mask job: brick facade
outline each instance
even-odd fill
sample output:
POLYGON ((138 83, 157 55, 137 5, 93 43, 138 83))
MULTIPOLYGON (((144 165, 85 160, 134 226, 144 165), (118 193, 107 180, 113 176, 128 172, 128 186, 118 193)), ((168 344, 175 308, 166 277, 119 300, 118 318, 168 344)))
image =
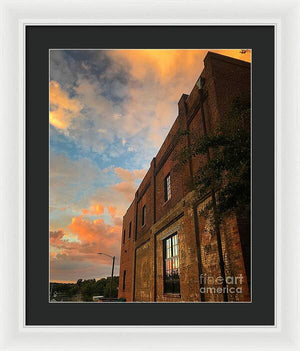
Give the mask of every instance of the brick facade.
POLYGON ((222 286, 218 280, 221 274, 220 265, 220 249, 224 262, 225 275, 228 279, 226 287, 236 289, 228 292, 228 301, 250 301, 250 212, 239 218, 232 216, 224 220, 220 228, 221 250, 212 228, 210 216, 204 218, 199 214, 208 198, 195 202, 196 197, 189 185, 192 175, 206 162, 206 158, 202 156, 193 157, 180 171, 174 167, 176 163, 174 159, 176 152, 191 142, 190 136, 185 136, 178 142, 175 138, 177 131, 189 129, 196 137, 215 129, 218 122, 230 110, 234 97, 250 95, 251 84, 250 79, 250 64, 245 62, 210 52, 205 57, 203 70, 200 76, 205 84, 203 98, 200 98, 199 88, 196 83, 189 95, 183 94, 178 104, 178 116, 137 191, 134 200, 123 217, 124 244, 122 239, 119 287, 118 296, 130 301, 144 301, 148 302, 161 301, 224 301, 224 294, 215 291, 222 286), (180 293, 164 293, 164 254, 163 241, 175 232, 178 236, 180 281, 180 293), (171 198, 165 202, 164 190, 165 178, 170 174, 171 198), (145 225, 142 224, 142 210, 145 205, 146 211, 145 225), (126 280, 124 285, 124 271, 126 271, 126 280), (128 235, 131 222, 131 236, 128 235))

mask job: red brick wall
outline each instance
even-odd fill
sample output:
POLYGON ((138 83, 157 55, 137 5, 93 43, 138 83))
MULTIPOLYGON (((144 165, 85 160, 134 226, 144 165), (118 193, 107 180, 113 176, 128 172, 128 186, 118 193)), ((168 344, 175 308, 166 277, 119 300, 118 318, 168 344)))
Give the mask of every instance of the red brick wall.
POLYGON ((157 167, 158 167, 163 158, 163 157, 165 153, 168 149, 172 142, 174 137, 179 129, 183 127, 184 125, 184 121, 182 116, 180 114, 175 120, 166 138, 158 152, 156 156, 156 163, 157 167))
POLYGON ((211 114, 210 123, 212 129, 217 123, 217 118, 224 118, 226 114, 232 109, 232 102, 236 97, 243 96, 250 96, 251 92, 251 77, 250 64, 245 62, 229 58, 216 56, 211 53, 211 60, 207 60, 207 64, 211 69, 212 80, 214 83, 215 91, 214 104, 210 100, 208 103, 211 107, 213 111, 211 114))
POLYGON ((156 219, 158 220, 168 213, 184 196, 188 192, 187 183, 189 179, 189 169, 188 164, 184 165, 180 170, 175 170, 174 167, 176 163, 173 158, 174 158, 176 154, 182 147, 186 145, 186 140, 184 139, 178 143, 156 176, 156 212, 157 210, 156 219), (166 203, 164 195, 165 177, 170 174, 171 197, 166 203))
MULTIPOLYGON (((225 219, 221 225, 220 231, 221 239, 222 252, 225 268, 225 275, 228 279, 226 286, 230 290, 233 286, 234 290, 228 292, 228 301, 250 301, 249 291, 240 238, 240 233, 238 228, 236 216, 232 216, 225 219)), ((218 243, 216 234, 213 228, 213 220, 211 216, 205 217, 199 214, 198 218, 199 228, 199 235, 201 254, 202 279, 200 282, 205 289, 205 301, 223 301, 224 297, 223 293, 213 293, 209 288, 217 289, 222 287, 221 281, 217 279, 221 276, 220 259, 218 243)), ((203 209, 205 202, 198 206, 198 212, 203 209)))
POLYGON ((153 289, 154 261, 153 262, 154 257, 153 252, 153 240, 148 240, 147 242, 136 249, 136 271, 135 290, 135 294, 134 301, 154 301, 153 289))
POLYGON ((227 277, 240 277, 236 281, 228 282, 228 288, 233 287, 235 288, 240 287, 242 293, 233 293, 229 292, 228 297, 229 301, 250 301, 250 297, 247 280, 240 238, 240 234, 237 222, 236 216, 232 216, 225 219, 221 226, 221 233, 222 247, 225 266, 225 273, 227 277))
POLYGON ((153 182, 150 181, 150 185, 147 189, 143 196, 140 199, 137 204, 138 211, 137 212, 137 239, 138 239, 145 235, 145 233, 149 230, 153 223, 154 212, 153 201, 153 182), (142 224, 142 212, 143 206, 146 206, 146 211, 145 222, 143 226, 142 224))
MULTIPOLYGON (((193 138, 197 138, 203 135, 204 133, 202 123, 202 115, 200 110, 199 109, 195 116, 191 122, 189 126, 190 134, 191 132, 191 142, 193 142, 193 138)), ((206 156, 201 155, 197 155, 197 156, 192 157, 192 173, 195 174, 195 172, 199 170, 201 166, 203 166, 206 162, 206 156)))
POLYGON ((120 298, 122 297, 126 299, 126 301, 131 301, 133 296, 133 266, 134 244, 135 220, 135 202, 133 202, 127 211, 123 218, 123 222, 122 235, 123 235, 125 228, 125 242, 123 245, 123 237, 122 237, 121 250, 120 267, 119 282, 118 297, 120 298), (125 269, 126 271, 125 290, 123 290, 123 273, 125 269), (131 236, 129 239, 129 224, 131 222, 131 236))

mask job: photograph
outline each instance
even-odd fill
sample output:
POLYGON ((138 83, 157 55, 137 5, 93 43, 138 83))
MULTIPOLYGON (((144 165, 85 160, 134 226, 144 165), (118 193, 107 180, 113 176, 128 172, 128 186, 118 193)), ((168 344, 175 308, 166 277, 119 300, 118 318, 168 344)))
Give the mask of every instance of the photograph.
POLYGON ((49 303, 252 303, 252 298, 252 85, 252 50, 247 48, 225 49, 75 49, 50 48, 49 56, 49 303))
POLYGON ((184 3, 161 0, 159 8, 152 2, 65 2, 54 0, 42 6, 31 0, 24 7, 17 1, 7 0, 0 8, 4 9, 2 67, 3 104, 2 152, 4 161, 1 173, 3 218, 2 275, 6 284, 0 299, 5 323, 0 331, 0 346, 8 350, 56 349, 154 350, 203 348, 230 350, 234 348, 296 350, 300 345, 297 304, 298 288, 297 210, 300 188, 296 167, 300 150, 297 123, 298 66, 297 59, 298 40, 300 4, 295 0, 272 7, 271 1, 263 6, 254 6, 246 1, 211 3, 201 1, 184 3))

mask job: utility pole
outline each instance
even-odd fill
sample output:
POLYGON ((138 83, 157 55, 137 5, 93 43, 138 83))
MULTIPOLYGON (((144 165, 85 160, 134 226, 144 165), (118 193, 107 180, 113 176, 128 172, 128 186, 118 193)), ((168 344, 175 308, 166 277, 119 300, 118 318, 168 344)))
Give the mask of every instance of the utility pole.
POLYGON ((109 257, 112 258, 112 272, 111 276, 110 289, 110 296, 112 299, 112 290, 113 282, 114 268, 115 260, 115 256, 113 256, 103 253, 99 252, 101 253, 97 253, 100 255, 104 255, 109 257))
POLYGON ((112 273, 111 277, 110 292, 110 296, 112 299, 112 290, 113 282, 114 268, 115 260, 115 256, 113 256, 112 261, 113 259, 112 266, 112 273))

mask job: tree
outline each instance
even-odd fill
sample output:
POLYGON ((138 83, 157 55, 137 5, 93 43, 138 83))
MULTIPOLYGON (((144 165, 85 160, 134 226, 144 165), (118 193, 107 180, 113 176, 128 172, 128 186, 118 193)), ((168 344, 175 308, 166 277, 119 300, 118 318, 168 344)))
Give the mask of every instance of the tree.
POLYGON ((83 301, 92 301, 93 299, 93 295, 95 290, 95 286, 96 282, 95 279, 87 279, 89 280, 84 280, 80 289, 82 296, 83 301))
POLYGON ((69 297, 71 298, 76 295, 79 291, 79 288, 75 283, 70 289, 68 293, 69 297))
POLYGON ((107 277, 106 280, 106 284, 104 290, 104 296, 107 297, 111 297, 116 298, 118 295, 118 290, 117 290, 119 282, 119 278, 118 276, 114 276, 113 278, 112 289, 112 296, 110 296, 110 287, 111 277, 107 277))
MULTIPOLYGON (((81 296, 82 301, 93 301, 93 296, 99 296, 110 297, 110 285, 111 277, 106 277, 108 278, 103 278, 97 281, 93 279, 82 280, 84 279, 78 279, 76 284, 70 283, 51 283, 51 287, 50 291, 51 295, 51 299, 54 298, 54 292, 59 295, 59 300, 63 298, 65 301, 74 299, 77 294, 81 296)), ((115 298, 118 296, 118 289, 119 277, 114 275, 113 280, 113 284, 112 297, 115 298)))
POLYGON ((212 133, 203 135, 197 138, 188 131, 183 131, 180 135, 185 135, 189 134, 191 138, 191 143, 175 156, 179 166, 183 165, 192 157, 199 155, 206 155, 206 162, 195 174, 192 181, 192 187, 200 197, 206 194, 215 194, 215 204, 212 196, 203 210, 203 214, 209 212, 209 210, 214 210, 217 224, 221 221, 224 216, 234 212, 238 213, 242 212, 250 206, 251 142, 250 113, 250 103, 249 99, 239 97, 233 102, 231 111, 224 116, 220 122, 218 127, 212 133))
POLYGON ((101 278, 103 279, 98 280, 95 285, 95 295, 105 296, 104 295, 104 290, 106 286, 106 278, 101 278))

